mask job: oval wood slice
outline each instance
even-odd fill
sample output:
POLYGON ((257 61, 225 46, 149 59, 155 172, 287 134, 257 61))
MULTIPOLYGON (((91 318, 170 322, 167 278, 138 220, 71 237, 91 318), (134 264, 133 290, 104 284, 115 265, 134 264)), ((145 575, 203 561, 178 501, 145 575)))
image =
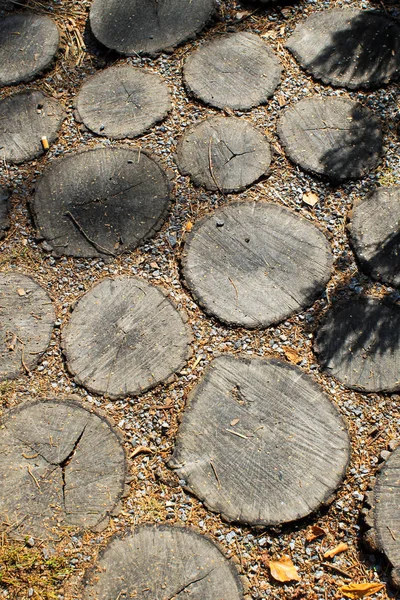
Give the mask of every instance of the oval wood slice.
POLYGON ((273 93, 280 82, 282 67, 279 59, 261 38, 255 34, 244 32, 240 32, 221 37, 205 45, 190 55, 184 65, 184 80, 189 91, 206 103, 219 108, 229 107, 234 110, 245 110, 266 102, 273 93))
POLYGON ((264 327, 283 320, 292 314, 312 304, 321 293, 330 277, 333 259, 329 244, 321 231, 313 225, 285 208, 270 203, 238 202, 216 211, 196 224, 186 242, 182 259, 183 275, 186 283, 196 300, 207 313, 230 325, 237 325, 251 328, 264 327))
POLYGON ((352 245, 363 269, 372 277, 389 285, 400 287, 400 187, 387 188, 381 187, 357 204, 353 209, 349 226, 352 245))
POLYGON ((285 45, 305 69, 318 79, 329 84, 350 89, 372 88, 382 86, 398 76, 400 68, 400 27, 386 15, 375 12, 350 8, 340 8, 313 13, 305 20, 299 23, 285 45))
POLYGON ((95 527, 113 510, 123 493, 125 481, 125 456, 122 444, 106 419, 70 400, 50 400, 30 402, 4 415, 0 435, 0 512, 2 520, 10 524, 9 533, 18 538, 30 535, 48 539, 59 537, 61 532, 56 527, 72 526, 82 528, 95 527))
POLYGON ((176 158, 177 165, 182 175, 189 175, 195 185, 204 187, 209 190, 218 190, 222 192, 237 192, 246 188, 268 172, 271 161, 271 153, 269 143, 265 136, 248 122, 234 117, 212 117, 197 124, 184 135, 178 144, 176 158))
POLYGON ((316 336, 314 349, 323 370, 343 383, 346 387, 367 392, 392 392, 400 390, 400 306, 391 301, 363 297, 350 300, 329 310, 325 320, 316 336))
POLYGON ((29 81, 35 77, 50 65, 56 55, 59 45, 59 34, 56 24, 47 16, 26 12, 9 15, 0 22, 0 86, 4 86, 29 81))
POLYGON ((52 302, 46 291, 30 277, 15 273, 0 273, 0 379, 12 379, 27 373, 37 364, 41 356, 48 347, 55 321, 55 313, 52 302))
POLYGON ((329 500, 343 478, 349 460, 350 442, 346 426, 334 405, 312 380, 298 368, 282 361, 240 358, 225 355, 213 360, 200 383, 192 393, 179 430, 176 446, 170 465, 187 483, 188 488, 213 511, 220 513, 224 519, 256 526, 269 526, 292 521, 306 516, 329 500))
POLYGON ((4 187, 0 186, 0 239, 3 239, 5 237, 6 233, 10 226, 9 216, 10 204, 10 193, 8 189, 4 187))
POLYGON ((115 537, 101 554, 96 567, 86 575, 85 588, 83 595, 84 600, 107 600, 117 598, 126 599, 134 597, 138 600, 188 598, 195 600, 211 599, 226 600, 241 600, 243 596, 243 588, 237 570, 212 541, 188 528, 158 525, 156 526, 141 526, 122 537, 115 537))
POLYGON ((124 55, 152 54, 169 49, 194 36, 205 26, 212 16, 215 10, 214 0, 198 0, 191 2, 184 0, 94 0, 90 10, 90 24, 95 37, 107 48, 115 50, 124 55))
POLYGON ((344 98, 324 97, 315 97, 302 100, 285 110, 278 122, 277 132, 289 158, 304 169, 318 175, 324 176, 336 182, 359 178, 378 165, 382 148, 382 132, 379 119, 368 109, 353 101, 344 98))
POLYGON ((170 204, 169 182, 165 173, 159 165, 143 152, 126 147, 108 147, 75 153, 56 161, 46 169, 36 189, 32 204, 32 211, 41 234, 52 247, 55 256, 68 255, 79 257, 114 256, 135 248, 158 231, 166 218, 170 204))
POLYGON ((86 80, 77 97, 77 110, 80 118, 88 128, 97 134, 115 139, 132 138, 141 134, 167 115, 172 106, 167 86, 157 74, 151 72, 147 72, 129 65, 124 65, 109 68, 94 75, 86 80))
POLYGON ((40 91, 29 91, 15 94, 0 101, 0 150, 1 154, 7 162, 18 164, 36 157, 44 153, 42 138, 46 137, 49 144, 54 142, 65 116, 62 106, 55 100, 47 96, 40 91))
POLYGON ((189 345, 191 338, 183 316, 172 304, 162 290, 135 277, 120 276, 115 279, 106 279, 94 286, 78 303, 69 322, 62 332, 62 342, 67 361, 68 368, 78 382, 93 392, 106 395, 111 398, 119 398, 129 395, 136 395, 168 380, 174 373, 182 368, 189 356, 189 345))

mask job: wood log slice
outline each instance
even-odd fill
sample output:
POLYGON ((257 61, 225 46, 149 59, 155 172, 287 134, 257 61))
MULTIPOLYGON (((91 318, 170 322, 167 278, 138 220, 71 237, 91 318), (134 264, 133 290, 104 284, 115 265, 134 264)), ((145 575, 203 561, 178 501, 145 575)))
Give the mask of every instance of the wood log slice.
POLYGON ((186 483, 188 488, 211 510, 220 513, 225 520, 257 526, 270 526, 292 521, 304 517, 332 499, 332 495, 344 477, 350 454, 350 443, 346 425, 334 405, 315 383, 297 367, 275 359, 264 360, 224 355, 214 360, 191 395, 179 429, 175 450, 169 464, 186 483))
POLYGON ((3 239, 5 237, 6 233, 10 226, 9 216, 10 206, 10 192, 6 187, 0 186, 0 239, 3 239))
POLYGON ((120 440, 106 419, 70 400, 49 399, 42 401, 31 401, 5 414, 0 431, 0 513, 2 520, 10 524, 8 534, 21 539, 28 535, 46 539, 60 538, 60 527, 92 528, 99 524, 114 508, 124 492, 126 466, 124 450, 120 440))
POLYGON ((4 86, 29 81, 34 78, 51 64, 58 50, 59 44, 59 33, 56 25, 48 16, 25 12, 7 15, 0 23, 0 86, 4 86))
POLYGON ((349 300, 329 310, 323 323, 316 334, 314 349, 323 370, 343 383, 346 387, 366 392, 392 392, 400 390, 400 340, 399 336, 400 326, 400 306, 390 300, 363 297, 349 300))
POLYGON ((108 68, 97 73, 85 81, 78 95, 76 106, 79 119, 91 130, 95 133, 112 139, 133 138, 149 129, 157 122, 165 118, 172 106, 167 86, 157 74, 127 65, 122 65, 108 68))
POLYGON ((188 91, 208 104, 220 108, 228 107, 234 110, 245 110, 266 102, 274 92, 280 81, 282 69, 280 60, 262 39, 253 33, 241 32, 220 37, 206 44, 191 54, 184 64, 184 80, 188 91))
POLYGON ((12 379, 28 373, 36 366, 40 358, 48 347, 55 321, 55 311, 51 300, 46 291, 29 276, 8 272, 10 273, 0 273, 0 379, 12 379))
POLYGON ((301 100, 284 111, 278 122, 277 130, 281 142, 289 158, 304 169, 312 173, 326 177, 336 183, 349 179, 358 179, 377 166, 382 150, 382 132, 379 119, 368 109, 356 102, 344 98, 330 97, 314 97, 301 100))
POLYGON ((199 221, 193 228, 187 239, 182 257, 183 277, 194 298, 207 313, 230 325, 236 325, 252 328, 264 327, 283 320, 292 314, 312 304, 321 293, 330 277, 333 259, 329 244, 322 232, 312 224, 285 208, 265 202, 239 202, 230 204, 199 221))
POLYGON ((164 50, 168 50, 194 36, 201 31, 214 14, 215 8, 215 0, 198 0, 191 2, 184 0, 94 0, 90 10, 90 25, 95 36, 103 45, 124 55, 132 56, 138 54, 154 54, 164 50))
POLYGON ((64 109, 57 101, 41 92, 34 90, 11 95, 0 101, 0 153, 7 162, 18 164, 36 158, 45 152, 42 140, 45 136, 49 145, 56 140, 58 132, 65 117, 64 109))
POLYGON ((218 117, 207 119, 197 124, 186 132, 178 144, 176 156, 176 161, 180 172, 184 175, 189 175, 195 185, 204 187, 208 190, 218 190, 222 193, 237 192, 246 188, 263 176, 267 174, 272 159, 269 143, 266 137, 248 122, 234 117, 218 117))
POLYGON ((125 147, 99 148, 72 154, 53 162, 45 171, 37 186, 32 205, 32 212, 41 235, 47 240, 56 256, 67 255, 81 257, 114 256, 135 248, 141 243, 154 235, 161 227, 167 215, 170 205, 169 181, 163 169, 143 151, 125 147))
POLYGON ((157 385, 170 379, 172 375, 183 367, 190 355, 189 346, 191 337, 183 315, 173 305, 162 290, 135 277, 120 276, 114 279, 105 279, 96 285, 79 300, 69 322, 62 332, 62 342, 68 368, 78 383, 91 391, 114 399, 139 394, 157 385))

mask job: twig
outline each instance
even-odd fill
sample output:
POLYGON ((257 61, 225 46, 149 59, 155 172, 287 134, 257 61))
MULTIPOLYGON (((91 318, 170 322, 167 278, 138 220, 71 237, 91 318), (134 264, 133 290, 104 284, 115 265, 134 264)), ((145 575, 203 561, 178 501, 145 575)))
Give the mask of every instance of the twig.
POLYGON ((395 541, 396 541, 396 537, 392 529, 388 526, 386 526, 391 535, 392 539, 395 541))
POLYGON ((38 481, 36 477, 34 475, 30 469, 30 465, 27 466, 28 472, 34 481, 38 489, 40 490, 40 486, 38 481))
POLYGON ((235 431, 228 429, 226 429, 226 431, 243 439, 248 439, 248 436, 246 436, 235 431))
POLYGON ((352 579, 352 577, 349 573, 330 563, 324 562, 322 562, 321 565, 327 567, 336 572, 349 579, 352 579))
POLYGON ((236 286, 232 279, 229 276, 228 278, 229 282, 230 282, 234 289, 236 294, 236 303, 238 306, 238 291, 236 286))
POLYGON ((217 481, 218 487, 219 490, 221 488, 221 484, 216 470, 214 465, 213 465, 212 461, 209 461, 214 474, 217 481))
POLYGON ((72 221, 78 230, 84 237, 94 248, 100 252, 114 257, 116 259, 117 255, 98 244, 88 236, 82 227, 70 211, 65 212, 65 216, 68 216, 72 221))
POLYGON ((21 363, 27 374, 27 375, 31 375, 31 371, 30 370, 26 364, 24 358, 24 344, 22 343, 21 359, 21 363))

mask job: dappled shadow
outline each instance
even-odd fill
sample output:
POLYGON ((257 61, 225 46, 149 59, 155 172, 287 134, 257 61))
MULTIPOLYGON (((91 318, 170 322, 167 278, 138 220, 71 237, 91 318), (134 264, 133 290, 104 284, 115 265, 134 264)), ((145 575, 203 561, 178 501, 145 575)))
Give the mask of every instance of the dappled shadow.
POLYGON ((400 231, 390 233, 390 235, 377 247, 375 254, 367 260, 363 258, 356 252, 356 257, 360 264, 361 268, 373 278, 389 285, 400 286, 400 231))

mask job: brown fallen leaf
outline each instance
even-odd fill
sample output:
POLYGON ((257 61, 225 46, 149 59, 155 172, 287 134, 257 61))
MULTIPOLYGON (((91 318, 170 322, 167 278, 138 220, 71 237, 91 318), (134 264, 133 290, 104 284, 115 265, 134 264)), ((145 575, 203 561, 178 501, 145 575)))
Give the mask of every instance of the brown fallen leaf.
POLYGON ((340 543, 339 545, 325 552, 323 556, 325 558, 331 558, 342 552, 346 551, 350 547, 345 543, 340 543))
POLYGON ((240 419, 238 418, 236 419, 235 419, 230 422, 230 426, 234 426, 238 424, 240 419))
POLYGON ((149 448, 145 446, 137 446, 130 456, 131 459, 138 455, 143 453, 148 454, 153 454, 153 451, 149 448))
POLYGON ((302 201, 309 206, 313 207, 314 206, 319 202, 319 198, 315 193, 311 192, 305 192, 302 197, 302 201))
POLYGON ((193 223, 189 221, 189 222, 186 223, 185 228, 187 232, 190 232, 191 231, 193 227, 193 223))
POLYGON ((26 291, 22 288, 17 288, 17 292, 19 296, 24 296, 26 295, 26 291))
POLYGON ((380 583, 362 583, 358 584, 356 583, 352 583, 347 585, 341 586, 339 589, 340 593, 352 599, 357 599, 367 597, 372 595, 379 591, 385 587, 385 585, 380 583))
POLYGON ((327 532, 319 526, 318 525, 314 525, 311 529, 306 535, 306 538, 307 542, 311 542, 320 537, 321 537, 325 536, 327 532))
POLYGON ((284 353, 287 359, 295 364, 297 364, 301 362, 302 361, 302 357, 297 350, 290 348, 284 348, 284 353))
POLYGON ((269 565, 271 576, 276 580, 281 582, 296 581, 300 581, 300 577, 295 566, 292 561, 288 556, 283 556, 280 560, 276 561, 269 561, 269 565))

